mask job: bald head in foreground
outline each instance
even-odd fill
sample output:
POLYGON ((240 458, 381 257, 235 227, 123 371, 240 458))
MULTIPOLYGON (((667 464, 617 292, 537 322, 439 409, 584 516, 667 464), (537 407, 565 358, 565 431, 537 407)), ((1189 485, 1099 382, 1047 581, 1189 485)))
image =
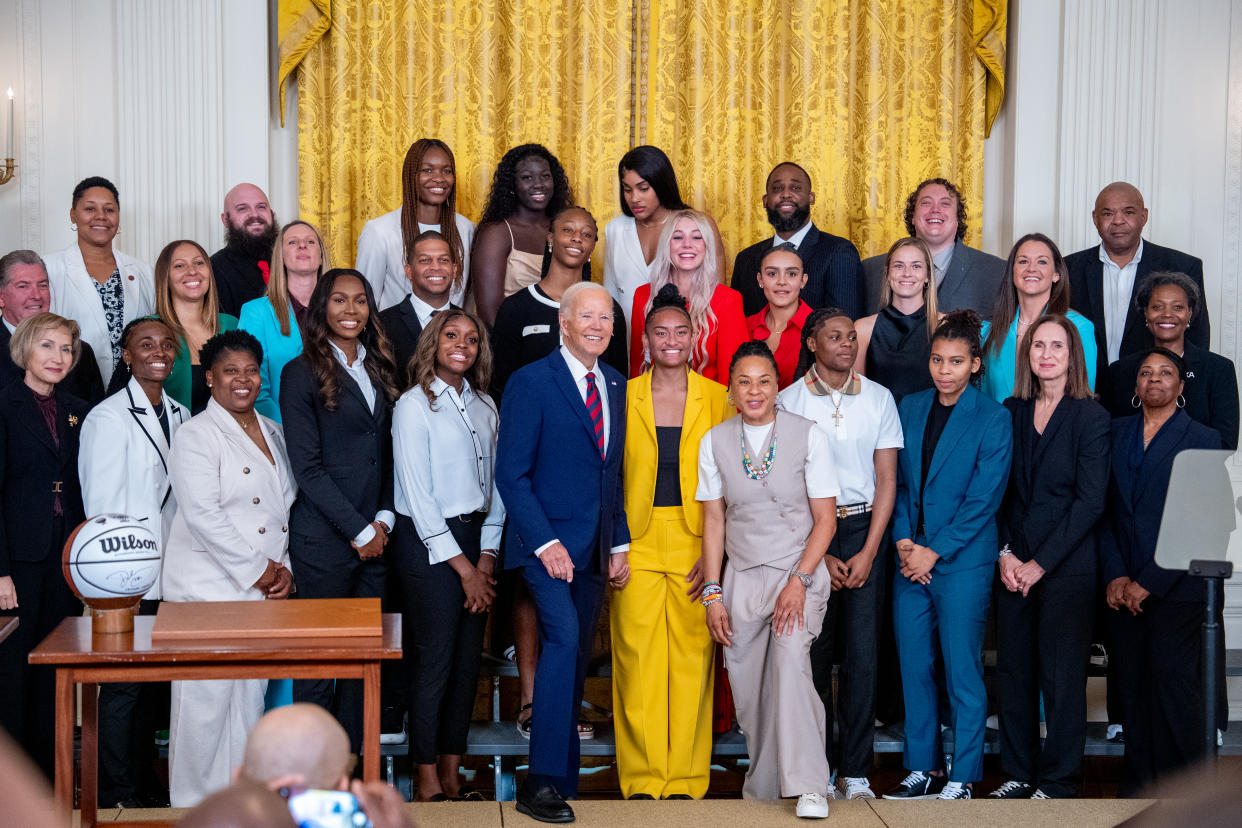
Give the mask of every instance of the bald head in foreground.
POLYGON ((241 766, 236 773, 240 779, 275 788, 293 784, 319 789, 348 790, 351 759, 349 741, 345 731, 332 715, 316 704, 296 703, 271 710, 259 720, 249 733, 241 766), (290 781, 295 777, 300 777, 300 782, 290 781))

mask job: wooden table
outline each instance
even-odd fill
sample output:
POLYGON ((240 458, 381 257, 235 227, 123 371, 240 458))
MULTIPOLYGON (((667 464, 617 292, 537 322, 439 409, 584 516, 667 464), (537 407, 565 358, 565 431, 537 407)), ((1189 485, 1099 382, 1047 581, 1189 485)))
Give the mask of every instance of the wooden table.
POLYGON ((2 642, 15 632, 19 625, 19 619, 15 616, 2 616, 0 619, 0 642, 2 642))
MULTIPOLYGON (((151 643, 152 616, 136 616, 133 633, 92 636, 90 617, 73 617, 64 620, 30 655, 29 662, 56 668, 55 797, 68 813, 73 808, 73 737, 75 684, 82 684, 81 795, 81 827, 96 825, 97 793, 97 684, 113 682, 163 682, 172 680, 361 678, 364 683, 364 780, 380 779, 380 661, 402 657, 400 614, 384 614, 382 637, 354 638, 249 638, 151 643)), ((277 602, 292 607, 302 601, 277 602)))

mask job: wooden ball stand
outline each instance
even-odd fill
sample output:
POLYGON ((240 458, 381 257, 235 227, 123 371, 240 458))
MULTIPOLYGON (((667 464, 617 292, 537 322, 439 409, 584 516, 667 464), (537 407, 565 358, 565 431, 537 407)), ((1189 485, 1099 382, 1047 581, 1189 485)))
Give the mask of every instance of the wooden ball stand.
POLYGON ((72 546, 77 534, 90 521, 84 521, 70 534, 64 545, 62 555, 62 573, 71 590, 91 610, 92 628, 92 635, 107 635, 133 632, 134 622, 142 596, 138 595, 107 598, 84 598, 74 582, 69 565, 72 546))

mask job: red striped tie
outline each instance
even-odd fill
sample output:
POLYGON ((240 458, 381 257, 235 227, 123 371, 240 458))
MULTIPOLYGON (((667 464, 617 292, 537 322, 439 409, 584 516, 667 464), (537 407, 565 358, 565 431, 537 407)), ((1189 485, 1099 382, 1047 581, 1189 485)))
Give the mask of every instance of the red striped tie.
POLYGON ((604 422, 603 422, 601 400, 595 382, 595 376, 593 372, 588 372, 585 376, 587 383, 587 393, 585 402, 593 427, 597 444, 602 460, 605 456, 604 422))

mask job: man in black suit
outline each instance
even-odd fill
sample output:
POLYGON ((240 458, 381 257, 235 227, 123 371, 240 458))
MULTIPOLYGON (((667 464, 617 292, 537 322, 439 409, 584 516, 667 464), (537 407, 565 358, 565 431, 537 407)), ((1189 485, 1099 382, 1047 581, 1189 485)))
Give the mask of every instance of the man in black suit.
MULTIPOLYGON (((20 322, 33 314, 48 311, 50 304, 50 288, 45 264, 38 254, 30 250, 15 250, 0 258, 0 313, 3 323, 0 327, 0 389, 25 377, 25 371, 13 362, 9 347, 11 336, 20 322)), ((79 360, 60 385, 64 390, 92 406, 103 399, 105 389, 92 348, 83 340, 79 360)))
POLYGON ((398 369, 398 378, 403 389, 412 386, 412 379, 408 373, 409 363, 415 353, 420 335, 435 313, 451 306, 450 297, 458 266, 453 260, 447 240, 437 231, 426 231, 415 237, 407 254, 406 275, 411 283, 411 293, 399 303, 380 312, 380 318, 392 346, 398 369))
POLYGON ((793 243, 804 261, 807 280, 799 295, 814 309, 833 307, 841 309, 853 319, 862 315, 864 290, 862 269, 858 251, 850 241, 819 230, 810 220, 810 208, 816 202, 809 175, 803 168, 793 162, 782 162, 769 173, 762 203, 776 235, 745 248, 736 258, 730 285, 743 296, 744 313, 749 316, 759 312, 767 303, 757 280, 762 258, 776 243, 793 243))
MULTIPOLYGON (((967 228, 967 211, 957 188, 945 178, 933 178, 921 182, 907 200, 904 216, 907 234, 925 241, 932 253, 938 304, 940 312, 969 308, 985 318, 989 318, 1005 278, 1005 260, 964 245, 963 239, 967 228)), ((880 308, 880 293, 885 275, 885 253, 862 261, 866 277, 866 313, 877 313, 880 308)))
MULTIPOLYGON (((1097 377, 1107 377, 1107 367, 1122 357, 1150 346, 1151 340, 1142 311, 1135 302, 1135 290, 1149 273, 1165 271, 1184 273, 1194 281, 1203 297, 1204 288, 1202 262, 1199 258, 1145 241, 1141 234, 1149 216, 1141 192, 1126 182, 1115 182, 1106 186, 1097 197, 1092 216, 1102 244, 1065 256, 1071 284, 1071 307, 1093 321, 1097 346, 1097 377)), ((1200 302, 1185 335, 1187 340, 1204 350, 1210 347, 1210 327, 1206 302, 1200 302)))
POLYGON ((270 207, 266 194, 254 184, 244 183, 235 186, 226 194, 221 219, 226 231, 224 248, 211 255, 213 275, 218 294, 219 312, 239 316, 242 304, 265 294, 270 260, 279 230, 276 217, 270 207))

